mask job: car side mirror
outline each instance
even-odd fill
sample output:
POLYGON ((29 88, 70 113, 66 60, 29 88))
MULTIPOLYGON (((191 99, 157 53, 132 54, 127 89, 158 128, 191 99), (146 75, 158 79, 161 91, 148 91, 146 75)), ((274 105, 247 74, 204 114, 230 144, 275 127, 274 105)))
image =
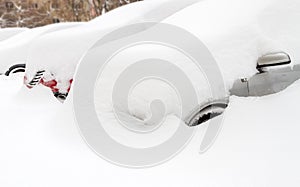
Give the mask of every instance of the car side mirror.
POLYGON ((283 52, 279 52, 277 53, 273 53, 267 54, 259 58, 257 62, 257 69, 260 73, 267 72, 272 69, 276 69, 279 67, 285 67, 285 65, 287 65, 291 64, 291 59, 289 55, 287 53, 283 52))

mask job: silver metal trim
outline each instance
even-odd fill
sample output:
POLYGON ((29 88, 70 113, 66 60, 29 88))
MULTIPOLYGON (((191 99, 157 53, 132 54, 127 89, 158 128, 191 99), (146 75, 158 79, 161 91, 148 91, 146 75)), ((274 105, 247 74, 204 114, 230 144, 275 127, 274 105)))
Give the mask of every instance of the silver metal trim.
POLYGON ((224 112, 227 107, 229 102, 229 98, 223 98, 225 99, 221 99, 208 102, 202 104, 194 109, 184 120, 185 123, 189 126, 196 126, 201 124, 203 123, 198 123, 201 118, 205 115, 210 114, 208 120, 204 121, 205 122, 215 117, 220 115, 224 112))

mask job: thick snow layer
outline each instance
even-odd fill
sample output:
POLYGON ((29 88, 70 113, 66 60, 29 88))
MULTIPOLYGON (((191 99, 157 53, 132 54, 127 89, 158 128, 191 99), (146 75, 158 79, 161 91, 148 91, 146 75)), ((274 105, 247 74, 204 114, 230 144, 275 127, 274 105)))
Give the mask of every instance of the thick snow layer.
MULTIPOLYGON (((294 41, 300 39, 298 21, 300 17, 297 9, 289 6, 285 6, 285 3, 294 7, 300 7, 299 2, 292 0, 285 2, 275 0, 263 1, 249 1, 231 0, 223 1, 214 0, 210 1, 203 1, 188 7, 163 21, 163 23, 169 23, 178 26, 187 30, 203 41, 209 49, 216 60, 223 75, 224 82, 228 91, 231 88, 234 81, 240 78, 249 77, 257 73, 256 64, 258 58, 267 53, 282 51, 288 52, 292 57, 293 62, 298 63, 300 62, 298 55, 299 47, 294 41), (289 24, 286 23, 285 27, 280 27, 274 24, 278 15, 275 7, 280 7, 288 12, 279 16, 289 20, 289 24), (292 39, 285 34, 279 35, 275 38, 268 34, 272 29, 276 31, 290 29, 287 31, 282 31, 294 36, 297 39, 292 39), (261 20, 269 19, 269 23, 261 24, 261 20)), ((121 104, 113 105, 112 95, 115 83, 122 72, 134 62, 152 57, 163 59, 173 63, 178 66, 190 78, 197 93, 199 101, 194 107, 211 99, 210 88, 202 72, 186 58, 176 52, 176 51, 163 46, 156 45, 143 45, 124 50, 123 52, 113 57, 105 67, 96 85, 95 96, 95 101, 99 116, 102 116, 115 110, 119 110, 136 117, 144 121, 150 119, 152 115, 150 105, 153 100, 161 100, 165 105, 167 114, 173 114, 177 116, 181 115, 180 95, 173 89, 162 81, 158 80, 145 81, 141 82, 133 89, 129 98, 129 109, 121 104)))
POLYGON ((27 28, 7 28, 3 29, 0 29, 0 41, 1 41, 5 40, 15 35, 27 30, 27 28))
MULTIPOLYGON (((72 102, 72 90, 69 98, 63 106, 57 102, 49 89, 39 86, 29 91, 22 84, 22 75, 9 78, 0 76, 1 104, 0 111, 2 115, 0 127, 0 186, 75 186, 219 186, 294 186, 298 184, 300 163, 298 102, 300 102, 300 85, 299 81, 281 93, 261 98, 244 98, 232 97, 224 117, 223 128, 212 148, 202 156, 198 154, 201 140, 208 124, 196 127, 197 132, 187 148, 171 161, 153 168, 140 170, 125 169, 111 164, 98 157, 83 141, 76 125, 72 102)), ((183 27, 201 39, 208 47, 220 66, 227 87, 228 89, 236 78, 254 75, 257 58, 267 52, 283 50, 289 53, 295 63, 299 63, 299 33, 299 2, 292 0, 283 1, 277 0, 260 1, 256 0, 206 0, 182 10, 162 22, 183 27), (277 19, 288 20, 279 23, 277 19)), ((187 64, 186 57, 167 47, 148 44, 136 47, 128 48, 114 58, 104 71, 101 78, 96 84, 95 105, 101 120, 105 120, 105 129, 116 140, 125 145, 138 148, 158 145, 170 137, 176 128, 173 124, 181 120, 178 117, 180 102, 175 91, 164 82, 155 80, 148 80, 136 85, 129 98, 130 107, 128 113, 146 121, 150 116, 148 103, 156 99, 162 100, 166 105, 168 115, 161 128, 154 133, 143 135, 126 132, 118 123, 111 106, 111 91, 119 73, 131 63, 142 58, 156 55, 177 65, 188 75, 198 92, 198 97, 206 100, 208 92, 203 75, 187 64)), ((107 27, 114 28, 138 18, 150 5, 141 2, 119 9, 82 26, 44 35, 37 40, 30 50, 28 58, 29 72, 42 67, 54 72, 59 80, 72 79, 77 64, 90 46, 95 42, 95 38, 103 36, 107 27), (125 19, 119 19, 125 17, 123 10, 129 14, 125 19)), ((158 1, 154 0, 152 4, 154 9, 158 1)))
MULTIPOLYGON (((34 76, 36 69, 44 69, 56 75, 56 78, 60 81, 68 81, 73 78, 76 66, 89 48, 99 39, 114 30, 127 24, 148 21, 152 21, 151 17, 155 17, 158 15, 152 15, 151 13, 159 8, 163 5, 167 10, 170 0, 152 0, 150 1, 136 2, 114 10, 95 19, 80 27, 65 30, 65 31, 48 34, 40 38, 32 47, 29 53, 28 64, 28 70, 26 74, 29 79, 34 76), (41 63, 40 58, 46 59, 41 63), (63 53, 63 56, 56 54, 63 53)), ((179 8, 175 6, 174 8, 170 8, 170 14, 159 16, 157 17, 158 21, 162 19, 166 16, 176 12, 179 8)), ((195 2, 200 0, 189 0, 186 2, 195 2)), ((182 2, 178 4, 191 4, 189 3, 182 2)))
MULTIPOLYGON (((259 57, 267 53, 281 51, 285 51, 289 53, 295 63, 299 63, 300 58, 299 53, 299 26, 298 21, 300 17, 298 10, 300 3, 296 0, 280 1, 282 0, 268 0, 264 1, 256 0, 208 0, 199 2, 172 13, 160 16, 161 22, 175 25, 185 29, 199 38, 207 46, 219 65, 227 91, 231 88, 234 81, 239 78, 244 77, 249 77, 256 73, 256 62, 259 57), (276 21, 280 18, 281 22, 276 21)), ((82 26, 44 35, 37 40, 29 51, 28 60, 28 69, 26 73, 29 81, 32 78, 37 70, 45 69, 49 73, 53 74, 62 85, 66 85, 73 78, 76 66, 90 47, 99 39, 106 34, 117 28, 129 23, 134 23, 144 21, 156 16, 152 12, 163 5, 171 4, 177 2, 172 0, 166 1, 160 1, 155 0, 136 3, 120 8, 94 20, 82 26)), ((143 86, 129 99, 133 106, 128 113, 145 120, 151 115, 148 105, 153 98, 152 95, 148 94, 152 90, 158 90, 160 83, 156 81, 153 81, 143 86)), ((205 85, 205 78, 194 68, 186 66, 187 62, 183 60, 181 63, 182 68, 190 77, 198 92, 200 103, 210 99, 209 92, 209 87, 205 85)), ((99 84, 102 93, 108 95, 112 92, 106 92, 103 90, 111 90, 114 80, 112 75, 116 75, 126 63, 124 59, 129 59, 137 54, 133 49, 132 53, 119 59, 119 65, 114 66, 116 69, 107 70, 108 80, 105 85, 99 84)), ((178 109, 176 99, 173 99, 174 102, 168 107, 168 113, 177 114, 178 109)), ((170 101, 170 95, 174 95, 166 89, 159 94, 164 96, 163 101, 170 101)), ((149 49, 149 56, 154 57, 159 56, 160 46, 155 50, 149 49)), ((99 99, 101 105, 111 105, 108 99, 99 99)), ((165 6, 165 10, 172 12, 172 8, 177 9, 171 6, 165 6)), ((176 56, 174 52, 170 51, 168 56, 176 56)), ((104 110, 107 111, 107 108, 101 108, 100 111, 104 110)), ((143 49, 145 54, 147 49, 143 49)))
MULTIPOLYGON (((300 58, 296 52, 298 47, 299 30, 297 22, 299 19, 298 7, 300 6, 298 0, 279 1, 281 0, 268 0, 262 2, 258 0, 251 1, 247 0, 227 0, 223 1, 217 0, 205 0, 188 7, 166 19, 163 23, 170 23, 185 29, 199 37, 207 46, 211 51, 221 67, 224 71, 224 76, 230 80, 229 85, 238 76, 252 75, 255 71, 255 64, 258 57, 268 52, 283 50, 289 52, 297 62, 300 58), (243 71, 236 72, 232 64, 243 69, 243 71), (281 22, 276 21, 280 19, 281 22)), ((93 43, 112 30, 127 24, 151 19, 143 16, 159 7, 164 3, 175 4, 173 0, 159 1, 154 0, 143 2, 135 3, 118 9, 96 19, 81 27, 66 30, 62 32, 58 32, 44 36, 33 46, 28 60, 29 66, 28 76, 33 71, 39 68, 46 68, 57 74, 58 79, 70 79, 73 75, 75 70, 74 66, 78 64, 81 58, 93 43), (63 57, 56 55, 61 52, 64 53, 63 57), (40 58, 48 59, 41 62, 40 58), (65 69, 69 72, 66 76, 65 69)))
POLYGON ((198 154, 199 147, 206 125, 197 127, 198 131, 187 148, 173 160, 155 168, 138 170, 121 168, 106 162, 94 154, 83 141, 74 122, 74 118, 70 101, 63 105, 57 103, 54 98, 49 97, 48 90, 42 87, 29 91, 21 85, 22 76, 9 78, 1 76, 0 80, 1 96, 0 101, 1 105, 0 144, 1 149, 0 160, 0 185, 6 187, 29 186, 33 187, 48 186, 72 186, 76 187, 87 186, 176 186, 259 186, 294 186, 298 184, 300 163, 299 134, 300 129, 298 115, 300 99, 300 85, 299 81, 283 92, 275 95, 259 98, 241 98, 233 97, 225 115, 222 131, 214 145, 208 152, 202 155, 198 154))
POLYGON ((284 51, 290 54, 294 62, 300 63, 299 48, 300 34, 298 21, 300 18, 299 10, 300 2, 296 0, 289 0, 285 1, 277 0, 268 0, 264 1, 256 0, 226 0, 222 1, 216 0, 207 0, 189 7, 168 18, 164 22, 176 25, 187 30, 195 35, 205 43, 210 50, 217 61, 225 79, 225 82, 230 88, 234 80, 240 77, 248 77, 256 73, 256 63, 258 58, 264 54, 272 52, 284 51))
POLYGON ((37 38, 44 34, 53 32, 73 27, 78 26, 83 24, 81 23, 59 23, 32 29, 29 29, 1 42, 0 43, 0 57, 1 55, 0 72, 2 73, 7 70, 10 66, 17 64, 22 64, 26 63, 28 51, 29 51, 31 46, 37 38))

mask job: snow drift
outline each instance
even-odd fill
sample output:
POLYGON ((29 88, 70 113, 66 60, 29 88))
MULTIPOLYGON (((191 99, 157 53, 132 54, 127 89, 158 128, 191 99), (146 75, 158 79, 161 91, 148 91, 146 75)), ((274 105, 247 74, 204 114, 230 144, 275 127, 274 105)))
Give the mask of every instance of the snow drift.
MULTIPOLYGON (((292 57, 292 61, 298 63, 300 57, 297 52, 299 47, 297 40, 300 38, 297 25, 300 16, 298 10, 300 3, 295 0, 290 0, 283 2, 279 0, 269 0, 262 2, 258 0, 253 1, 245 0, 229 0, 223 1, 215 0, 197 2, 189 6, 177 7, 163 6, 178 11, 171 14, 163 15, 161 22, 174 25, 178 27, 183 28, 200 39, 208 48, 218 63, 227 91, 231 88, 235 80, 244 77, 250 77, 257 73, 256 66, 257 59, 266 53, 284 51, 292 57), (278 16, 285 25, 276 24, 278 16), (280 8, 281 15, 277 15, 280 8)), ((53 33, 46 34, 38 39, 30 49, 28 57, 28 69, 26 73, 29 80, 39 70, 46 70, 48 77, 55 79, 63 92, 67 90, 70 80, 74 77, 76 66, 90 47, 99 39, 114 30, 128 24, 152 20, 151 16, 156 17, 151 13, 161 6, 176 3, 176 1, 158 1, 154 0, 136 3, 120 8, 81 26, 53 33)), ((162 56, 180 67, 191 80, 197 91, 201 103, 211 100, 210 91, 203 73, 198 71, 183 57, 178 56, 175 52, 160 46, 145 46, 141 48, 131 49, 112 61, 119 63, 106 68, 103 78, 103 82, 98 84, 96 90, 96 102, 106 107, 98 110, 112 112, 112 102, 109 98, 115 81, 119 74, 132 62, 138 58, 162 56)), ((139 85, 129 98, 130 108, 127 113, 140 119, 145 120, 150 118, 151 112, 148 107, 153 99, 159 99, 166 103, 170 103, 167 107, 167 114, 179 115, 180 104, 176 94, 170 92, 169 88, 155 80, 139 85)))
POLYGON ((0 29, 0 41, 1 41, 5 40, 15 35, 27 30, 27 28, 7 28, 3 29, 0 29))
MULTIPOLYGON (((223 130, 214 146, 206 155, 196 154, 207 125, 200 126, 192 141, 185 151, 171 162, 146 170, 130 170, 110 165, 93 154, 83 142, 76 127, 72 110, 72 99, 67 100, 63 106, 57 103, 49 91, 39 87, 29 92, 21 85, 22 77, 0 78, 0 88, 2 93, 0 110, 2 114, 0 129, 0 144, 2 149, 0 158, 0 184, 4 186, 46 186, 86 186, 87 182, 91 186, 118 186, 122 185, 133 186, 183 186, 188 184, 194 186, 292 186, 298 183, 300 162, 298 105, 300 85, 299 81, 283 92, 270 96, 258 98, 231 98, 231 103, 226 113, 223 130), (112 174, 117 176, 118 180, 111 180, 112 174)), ((217 61, 224 78, 226 87, 230 88, 235 79, 256 74, 256 60, 263 54, 273 51, 287 51, 295 63, 299 63, 299 2, 292 0, 283 1, 277 0, 260 1, 256 0, 206 0, 183 10, 163 21, 183 27, 195 35, 206 44, 217 61)), ((170 61, 182 68, 190 78, 198 90, 200 98, 206 100, 206 88, 203 76, 191 66, 186 66, 187 58, 167 46, 147 45, 129 48, 115 58, 105 71, 95 90, 97 108, 101 118, 107 121, 107 129, 113 137, 127 146, 140 147, 157 145, 168 138, 174 131, 180 104, 176 91, 164 83, 156 80, 148 80, 135 86, 129 99, 131 104, 128 113, 140 119, 148 119, 150 114, 148 103, 154 99, 161 99, 165 104, 169 114, 160 133, 147 136, 127 134, 116 125, 118 121, 112 111, 110 95, 113 82, 124 68, 135 60, 155 55, 170 61)), ((98 39, 95 35, 106 24, 119 25, 123 18, 122 8, 94 21, 85 26, 49 34, 41 37, 31 48, 28 62, 30 67, 28 74, 35 69, 44 68, 57 74, 57 78, 63 80, 72 78, 77 64, 88 48, 98 39)), ((139 4, 130 5, 132 12, 138 10, 139 4)), ((139 13, 132 15, 137 17, 139 13)))
POLYGON ((0 72, 3 73, 11 66, 17 64, 23 64, 27 62, 27 54, 34 42, 36 40, 41 36, 44 34, 53 32, 73 27, 78 26, 83 24, 81 23, 59 23, 32 29, 29 29, 5 40, 0 43, 0 53, 1 59, 0 68, 0 72))
MULTIPOLYGON (((299 63, 299 57, 297 52, 300 48, 290 36, 293 35, 296 40, 300 38, 296 21, 300 18, 296 7, 300 7, 299 3, 293 0, 286 2, 273 0, 261 2, 262 1, 236 1, 238 0, 216 1, 203 1, 184 9, 161 22, 171 24, 187 30, 196 36, 205 43, 216 60, 223 76, 225 85, 228 91, 232 86, 233 82, 239 78, 250 77, 257 73, 256 64, 258 58, 265 54, 273 52, 285 51, 289 53, 292 57, 293 62, 299 63), (275 7, 279 7, 287 12, 280 15, 281 19, 283 17, 291 23, 281 27, 274 24, 278 15, 275 7), (273 34, 283 29, 287 34, 278 35, 275 39, 271 34, 271 30, 274 30, 273 34), (262 20, 270 19, 263 24, 262 20), (293 4, 293 8, 288 5, 293 4)), ((96 85, 95 92, 95 100, 96 106, 99 112, 98 116, 103 116, 105 112, 111 112, 115 109, 111 98, 116 80, 121 73, 129 66, 133 63, 143 59, 154 57, 164 59, 180 67, 191 80, 196 90, 200 101, 198 104, 217 98, 211 98, 209 87, 205 78, 202 73, 186 59, 174 51, 163 46, 153 45, 145 45, 130 48, 115 56, 104 69, 96 85)), ((151 118, 152 112, 150 108, 151 102, 155 100, 160 100, 166 105, 166 114, 180 116, 181 109, 180 98, 178 101, 178 94, 167 85, 159 80, 149 80, 139 84, 134 87, 129 98, 129 108, 127 113, 140 119, 146 121, 151 118)), ((126 106, 118 106, 123 110, 126 106)))

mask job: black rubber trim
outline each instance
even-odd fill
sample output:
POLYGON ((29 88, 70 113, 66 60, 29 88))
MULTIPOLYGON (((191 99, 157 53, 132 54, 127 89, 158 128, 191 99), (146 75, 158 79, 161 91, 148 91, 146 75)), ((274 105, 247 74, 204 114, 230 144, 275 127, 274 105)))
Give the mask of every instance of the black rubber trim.
POLYGON ((16 69, 18 70, 11 72, 14 73, 18 73, 25 72, 25 69, 16 69))
POLYGON ((21 72, 25 72, 26 64, 18 64, 11 66, 8 71, 6 71, 5 75, 8 76, 9 76, 11 72, 16 73, 21 72), (18 69, 19 69, 22 68, 25 70, 23 71, 19 71, 13 72, 13 70, 18 69))
POLYGON ((215 117, 216 117, 222 114, 223 113, 210 113, 206 114, 199 118, 197 126, 198 125, 199 125, 208 121, 214 118, 215 117))

